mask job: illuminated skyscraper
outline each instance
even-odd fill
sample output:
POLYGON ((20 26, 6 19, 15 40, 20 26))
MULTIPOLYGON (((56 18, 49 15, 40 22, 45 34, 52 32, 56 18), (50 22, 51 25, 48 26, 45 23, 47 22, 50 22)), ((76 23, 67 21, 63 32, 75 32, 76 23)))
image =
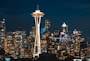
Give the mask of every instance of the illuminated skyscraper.
POLYGON ((4 21, 0 21, 0 47, 3 48, 4 48, 4 44, 5 34, 5 19, 2 20, 4 21))
POLYGON ((40 36, 40 27, 41 17, 43 17, 44 13, 40 11, 38 6, 37 5, 37 10, 34 10, 36 11, 32 13, 32 17, 33 16, 35 20, 36 32, 35 38, 34 49, 33 57, 37 57, 35 56, 39 57, 39 54, 41 54, 41 49, 40 36))
POLYGON ((45 22, 46 31, 49 31, 50 29, 51 23, 50 25, 50 20, 48 19, 46 19, 45 22))
POLYGON ((34 26, 33 25, 30 31, 30 35, 31 37, 35 37, 36 31, 36 27, 34 26))
POLYGON ((62 25, 62 31, 66 33, 67 31, 68 33, 68 25, 66 25, 65 21, 62 25))
MULTIPOLYGON (((13 41, 15 41, 14 45, 15 43, 15 47, 16 51, 15 49, 16 53, 16 56, 19 56, 20 58, 24 58, 24 49, 25 45, 24 41, 25 41, 26 32, 21 30, 17 30, 16 32, 15 30, 15 40, 13 41)), ((15 56, 14 58, 16 58, 15 56)))

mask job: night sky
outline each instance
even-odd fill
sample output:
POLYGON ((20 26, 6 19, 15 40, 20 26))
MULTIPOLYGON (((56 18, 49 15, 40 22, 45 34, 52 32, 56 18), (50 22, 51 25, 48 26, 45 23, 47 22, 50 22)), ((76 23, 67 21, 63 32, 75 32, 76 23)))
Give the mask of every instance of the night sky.
POLYGON ((86 37, 84 38, 90 39, 89 36, 90 38, 90 0, 0 0, 0 19, 1 21, 4 17, 6 20, 6 30, 7 32, 16 30, 17 27, 21 27, 27 31, 29 34, 29 31, 34 24, 34 20, 32 16, 31 15, 32 12, 36 10, 36 6, 38 5, 40 6, 40 10, 45 13, 45 16, 42 18, 41 27, 44 27, 44 20, 48 18, 51 20, 51 31, 55 29, 60 29, 61 31, 61 26, 63 22, 67 22, 66 23, 69 27, 69 31, 73 31, 74 28, 79 30, 84 34, 82 35, 86 37))

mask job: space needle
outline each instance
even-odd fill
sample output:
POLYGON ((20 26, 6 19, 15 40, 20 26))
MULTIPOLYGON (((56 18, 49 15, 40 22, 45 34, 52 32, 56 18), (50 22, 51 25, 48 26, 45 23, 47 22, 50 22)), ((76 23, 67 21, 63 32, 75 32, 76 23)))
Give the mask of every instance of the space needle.
POLYGON ((35 37, 34 50, 33 54, 33 58, 38 57, 39 57, 39 54, 41 54, 41 49, 40 36, 40 27, 41 17, 45 16, 44 15, 44 13, 39 10, 39 6, 37 4, 37 10, 34 10, 36 11, 31 14, 32 16, 33 18, 34 16, 35 22, 36 32, 35 37))

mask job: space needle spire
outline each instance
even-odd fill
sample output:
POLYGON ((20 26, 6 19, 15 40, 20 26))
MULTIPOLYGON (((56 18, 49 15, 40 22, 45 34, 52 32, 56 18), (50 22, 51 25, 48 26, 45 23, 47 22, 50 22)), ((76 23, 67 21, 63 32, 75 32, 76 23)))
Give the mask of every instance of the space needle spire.
POLYGON ((39 10, 39 5, 37 5, 37 10, 34 10, 36 11, 31 14, 32 16, 33 18, 34 16, 35 22, 36 31, 35 40, 34 46, 33 59, 35 57, 39 57, 39 54, 41 54, 41 49, 40 36, 40 27, 41 17, 45 16, 44 15, 44 13, 39 10))
POLYGON ((39 10, 39 5, 37 5, 37 10, 39 10))

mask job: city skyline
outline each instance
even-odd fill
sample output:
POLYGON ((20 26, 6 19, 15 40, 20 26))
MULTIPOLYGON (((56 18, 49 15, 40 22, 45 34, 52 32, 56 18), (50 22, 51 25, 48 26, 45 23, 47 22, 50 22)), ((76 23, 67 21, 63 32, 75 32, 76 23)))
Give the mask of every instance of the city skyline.
MULTIPOLYGON (((39 53, 40 51, 38 47, 41 45, 41 50, 40 58, 42 54, 43 56, 43 52, 44 53, 48 55, 49 54, 53 55, 54 53, 54 58, 56 55, 56 59, 61 60, 65 60, 70 57, 69 56, 69 55, 73 57, 74 58, 79 58, 80 56, 80 58, 84 57, 82 58, 86 58, 90 57, 89 52, 90 54, 90 44, 88 43, 87 42, 84 38, 80 31, 79 31, 75 29, 74 29, 73 33, 68 33, 68 25, 65 23, 62 24, 62 31, 56 29, 52 32, 54 33, 50 32, 50 22, 47 18, 47 20, 45 20, 45 26, 46 30, 45 32, 41 34, 41 38, 40 40, 41 44, 39 44, 37 43, 40 41, 37 42, 38 39, 36 38, 39 38, 39 35, 37 35, 41 33, 37 32, 37 30, 39 31, 38 29, 40 28, 36 27, 41 24, 40 23, 41 22, 38 22, 39 17, 38 20, 36 17, 38 15, 42 13, 43 12, 39 12, 37 9, 32 15, 36 15, 34 17, 36 18, 37 20, 36 21, 35 19, 36 24, 35 24, 36 26, 33 26, 30 32, 30 35, 28 36, 26 36, 26 32, 21 30, 17 30, 12 32, 7 32, 5 35, 5 21, 1 21, 0 24, 0 36, 1 34, 0 38, 1 42, 0 40, 0 47, 5 50, 5 54, 12 57, 15 59, 22 58, 30 58, 34 57, 32 58, 36 60, 39 58, 39 55, 36 53, 39 53), (36 51, 35 49, 34 47, 36 47, 36 51), (39 23, 40 24, 36 25, 38 24, 36 23, 39 23), (10 54, 10 55, 7 54, 11 53, 10 54), (37 49, 38 48, 38 51, 37 49)), ((2 54, 4 54, 3 52, 2 54)))
MULTIPOLYGON (((90 9, 88 8, 90 7, 85 4, 89 2, 82 0, 84 1, 78 0, 80 1, 75 0, 71 1, 73 0, 65 1, 67 0, 61 1, 49 1, 47 2, 52 2, 49 4, 53 6, 49 8, 49 5, 47 10, 43 4, 48 1, 35 1, 36 0, 28 1, 30 0, 26 1, 12 1, 10 0, 5 3, 6 4, 0 7, 2 8, 0 8, 2 12, 0 13, 1 17, 5 17, 0 20, 0 46, 1 50, 0 59, 5 58, 5 61, 7 57, 8 58, 12 60, 16 60, 20 59, 20 60, 28 59, 32 61, 36 60, 40 60, 40 61, 44 60, 44 58, 43 58, 44 56, 46 61, 48 60, 55 61, 63 60, 64 61, 70 60, 68 61, 77 60, 89 60, 90 56, 90 43, 89 41, 90 39, 88 35, 90 35, 89 32, 88 33, 86 32, 89 31, 89 18, 86 17, 89 17, 89 10, 88 13, 86 8, 90 9), (25 3, 30 2, 31 2, 32 7, 29 9, 33 9, 35 10, 32 10, 28 11, 28 4, 25 3), (33 3, 40 3, 37 5, 35 4, 36 6, 36 10, 33 6, 34 5, 33 3), (54 5, 51 3, 55 3, 56 4, 54 5), (41 17, 45 17, 43 18, 41 20, 41 17), (24 7, 22 6, 26 6, 26 8, 24 7), (58 3, 63 2, 60 4, 58 3), (46 55, 48 58, 45 57, 46 55), (40 5, 40 10, 39 8, 40 5), (81 21, 84 20, 86 21, 81 21), (7 4, 7 8, 6 6, 7 4), (34 16, 34 20, 33 18, 34 16), (41 26, 40 24, 41 22, 41 26), (57 5, 56 3, 57 2, 57 5), (59 6, 60 5, 62 6, 59 6), (49 57, 50 56, 52 57, 49 57)), ((6 2, 5 0, 4 2, 6 2)))
POLYGON ((17 1, 19 0, 11 1, 13 0, 6 1, 8 0, 4 0, 0 2, 0 19, 1 21, 3 17, 4 18, 6 19, 6 31, 11 31, 16 30, 17 27, 21 27, 29 31, 32 25, 33 27, 34 23, 34 20, 31 15, 31 14, 36 8, 37 3, 40 7, 40 10, 46 13, 45 14, 44 18, 42 18, 41 27, 44 27, 44 19, 45 19, 49 18, 51 22, 51 30, 57 29, 61 29, 61 25, 63 22, 67 22, 66 23, 69 27, 70 32, 71 31, 75 28, 83 32, 84 36, 86 37, 90 37, 90 29, 89 25, 90 26, 89 22, 90 18, 89 19, 90 15, 90 3, 89 5, 90 1, 88 0, 67 0, 69 1, 65 0, 61 1, 62 0, 58 1, 60 0, 55 1, 37 0, 26 0, 28 1, 23 0, 23 1, 21 0, 17 1))

